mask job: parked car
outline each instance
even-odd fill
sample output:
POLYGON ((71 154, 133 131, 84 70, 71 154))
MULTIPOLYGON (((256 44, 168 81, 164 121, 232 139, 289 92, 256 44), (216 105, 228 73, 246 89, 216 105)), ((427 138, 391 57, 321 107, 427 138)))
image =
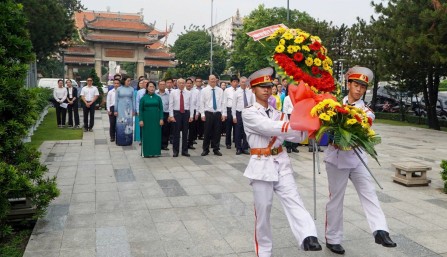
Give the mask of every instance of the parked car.
MULTIPOLYGON (((38 80, 38 87, 44 88, 48 88, 52 89, 56 88, 58 84, 57 82, 63 78, 42 78, 38 80)), ((73 87, 78 87, 78 85, 76 81, 74 79, 70 79, 72 82, 73 87)))
MULTIPOLYGON (((447 120, 447 98, 441 97, 438 94, 438 100, 436 105, 436 109, 437 115, 439 119, 447 120)), ((427 116, 427 112, 425 104, 425 101, 422 99, 419 106, 417 106, 414 108, 414 112, 418 115, 425 117, 427 116)))

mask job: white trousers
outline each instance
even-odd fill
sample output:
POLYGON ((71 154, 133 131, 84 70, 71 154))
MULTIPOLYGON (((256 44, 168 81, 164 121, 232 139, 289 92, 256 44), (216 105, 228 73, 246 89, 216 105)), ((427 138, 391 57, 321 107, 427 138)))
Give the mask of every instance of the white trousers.
POLYGON ((311 216, 304 206, 299 194, 292 173, 279 177, 279 181, 275 182, 256 180, 251 180, 251 184, 253 189, 255 210, 255 248, 258 257, 270 257, 272 253, 272 233, 270 221, 270 215, 272 206, 273 192, 275 192, 279 198, 284 209, 293 233, 300 247, 302 247, 302 242, 306 237, 311 236, 317 237, 317 231, 313 220, 311 216))
POLYGON ((355 187, 372 233, 377 230, 389 231, 386 221, 385 216, 380 206, 374 185, 371 180, 371 176, 363 165, 350 169, 338 169, 335 165, 326 162, 326 169, 328 178, 329 190, 329 201, 326 206, 326 242, 332 244, 341 244, 343 237, 343 202, 348 179, 350 179, 355 187))

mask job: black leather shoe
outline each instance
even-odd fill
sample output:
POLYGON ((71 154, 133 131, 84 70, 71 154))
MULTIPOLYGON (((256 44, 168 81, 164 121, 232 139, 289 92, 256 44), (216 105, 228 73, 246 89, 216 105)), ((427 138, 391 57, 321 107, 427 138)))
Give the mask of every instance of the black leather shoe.
POLYGON ((189 157, 190 157, 190 154, 188 153, 182 153, 182 156, 189 157))
POLYGON ((199 136, 198 138, 199 140, 203 140, 204 139, 203 136, 199 136))
POLYGON ((188 150, 189 149, 195 150, 196 148, 195 147, 191 145, 192 146, 188 146, 188 150))
POLYGON ((231 145, 227 145, 226 147, 227 149, 231 149, 231 145))
POLYGON ((170 149, 167 147, 162 147, 161 150, 165 150, 166 151, 170 149))
POLYGON ((299 150, 296 148, 292 148, 292 150, 291 148, 292 152, 297 153, 299 153, 299 150))
POLYGON ((237 148, 236 155, 238 155, 242 154, 242 150, 238 149, 237 148))
POLYGON ((337 254, 344 254, 345 252, 344 248, 339 244, 332 244, 326 243, 326 247, 331 251, 337 254))
POLYGON ((178 152, 174 152, 176 153, 173 153, 173 157, 178 157, 178 152))
POLYGON ((378 244, 380 244, 385 247, 396 247, 397 245, 396 243, 392 241, 390 237, 388 232, 381 230, 377 230, 375 236, 375 242, 378 244))
POLYGON ((287 153, 291 153, 292 151, 292 149, 291 148, 287 148, 287 153))
POLYGON ((246 149, 241 152, 246 155, 250 155, 250 152, 246 149))
POLYGON ((201 156, 205 156, 209 154, 209 152, 210 151, 206 150, 202 152, 201 155, 201 156))
POLYGON ((213 153, 214 151, 214 155, 221 156, 222 156, 222 153, 218 150, 214 150, 213 153))
POLYGON ((193 144, 197 144, 197 143, 194 139, 193 144))
POLYGON ((303 241, 303 247, 304 251, 319 251, 323 249, 319 243, 317 238, 313 236, 308 236, 310 237, 306 237, 303 241))
POLYGON ((110 139, 111 142, 115 142, 115 139, 113 138, 110 139))

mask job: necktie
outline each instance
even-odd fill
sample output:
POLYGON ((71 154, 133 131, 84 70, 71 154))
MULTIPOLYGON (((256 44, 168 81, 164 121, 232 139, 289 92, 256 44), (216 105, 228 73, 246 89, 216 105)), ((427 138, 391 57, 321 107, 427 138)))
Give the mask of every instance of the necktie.
POLYGON ((244 97, 243 101, 244 99, 244 108, 248 106, 247 95, 246 94, 246 90, 243 90, 244 97))
POLYGON ((171 93, 171 89, 168 89, 168 92, 171 93))
POLYGON ((213 93, 212 92, 213 96, 213 108, 215 112, 217 109, 217 105, 216 98, 215 89, 212 89, 213 93))
POLYGON ((270 118, 269 113, 269 109, 265 109, 267 110, 265 111, 268 117, 270 118))
POLYGON ((184 98, 182 92, 184 91, 180 91, 180 113, 184 113, 185 112, 184 105, 184 98))

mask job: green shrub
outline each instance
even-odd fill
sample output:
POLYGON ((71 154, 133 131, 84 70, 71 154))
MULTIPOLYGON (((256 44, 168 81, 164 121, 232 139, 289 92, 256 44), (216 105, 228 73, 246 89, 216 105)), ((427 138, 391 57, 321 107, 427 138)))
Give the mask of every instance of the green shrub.
POLYGON ((381 112, 377 112, 373 114, 375 114, 375 118, 378 119, 385 119, 390 120, 401 121, 401 114, 399 113, 391 113, 381 112))
POLYGON ((23 6, 11 0, 0 1, 0 50, 0 97, 0 218, 0 239, 6 234, 10 233, 10 228, 6 223, 6 218, 10 210, 9 198, 26 197, 30 199, 37 209, 36 217, 43 215, 50 202, 60 194, 56 186, 55 177, 46 178, 47 167, 39 162, 40 153, 34 148, 24 144, 22 140, 27 134, 29 129, 37 120, 40 112, 48 98, 48 92, 36 89, 28 90, 24 88, 24 81, 28 67, 28 63, 35 59, 26 26, 26 22, 23 12, 23 6))
POLYGON ((447 192, 447 160, 442 160, 440 167, 443 169, 440 173, 441 175, 442 180, 443 178, 444 183, 444 187, 443 189, 446 194, 447 192))

